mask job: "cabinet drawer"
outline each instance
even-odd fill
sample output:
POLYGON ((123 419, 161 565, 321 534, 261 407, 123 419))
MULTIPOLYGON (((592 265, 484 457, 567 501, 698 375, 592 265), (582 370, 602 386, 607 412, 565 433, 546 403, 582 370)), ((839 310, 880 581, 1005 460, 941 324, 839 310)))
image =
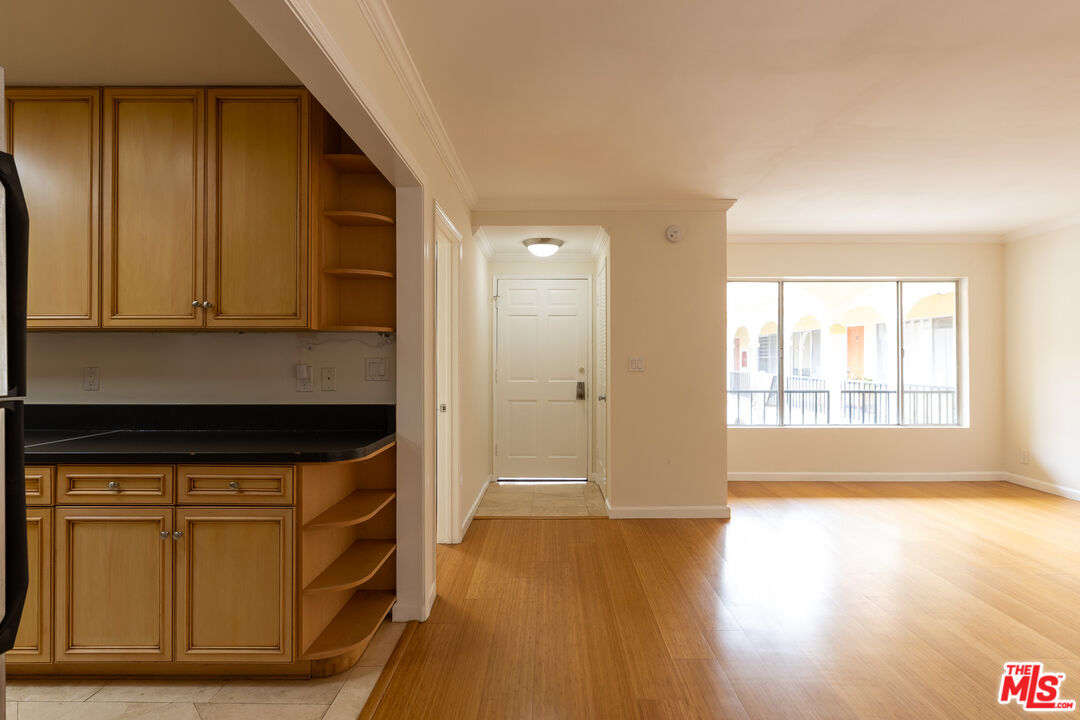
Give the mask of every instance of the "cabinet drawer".
POLYGON ((198 504, 291 505, 294 500, 294 468, 285 466, 181 466, 178 470, 179 475, 178 504, 198 504))
POLYGON ((25 489, 27 505, 48 505, 52 503, 53 491, 54 468, 45 466, 26 466, 25 471, 25 489))
POLYGON ((157 505, 172 504, 174 499, 174 468, 170 466, 121 466, 111 467, 89 466, 59 466, 58 471, 58 504, 153 504, 157 505))

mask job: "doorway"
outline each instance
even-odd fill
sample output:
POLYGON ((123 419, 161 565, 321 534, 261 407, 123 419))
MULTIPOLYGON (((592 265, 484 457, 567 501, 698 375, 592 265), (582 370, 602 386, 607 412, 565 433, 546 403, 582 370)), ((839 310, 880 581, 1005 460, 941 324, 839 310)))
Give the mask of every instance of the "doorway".
POLYGON ((461 498, 459 441, 457 436, 460 414, 458 406, 459 389, 458 376, 458 299, 460 248, 460 235, 440 208, 436 204, 435 232, 436 360, 436 538, 438 543, 460 543, 464 532, 457 520, 461 498))

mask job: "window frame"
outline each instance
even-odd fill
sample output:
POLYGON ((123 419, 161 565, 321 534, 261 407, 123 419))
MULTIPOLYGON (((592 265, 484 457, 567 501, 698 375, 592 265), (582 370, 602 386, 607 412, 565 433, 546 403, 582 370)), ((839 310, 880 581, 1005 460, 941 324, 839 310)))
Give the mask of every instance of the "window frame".
MULTIPOLYGON (((957 277, 744 277, 728 278, 725 284, 725 304, 727 296, 727 285, 734 283, 777 283, 777 424, 733 424, 726 420, 726 428, 776 429, 781 428, 827 428, 831 429, 906 428, 937 429, 962 428, 967 426, 963 409, 964 389, 963 358, 961 336, 961 328, 966 327, 961 299, 965 279, 957 277), (785 364, 787 347, 784 320, 784 284, 789 283, 891 283, 895 285, 896 300, 897 404, 896 423, 850 424, 788 424, 786 416, 786 379, 785 364), (903 307, 903 283, 952 283, 954 287, 953 337, 956 363, 955 422, 946 424, 928 424, 904 423, 905 396, 904 381, 905 327, 903 307)), ((732 391, 725 383, 725 395, 732 391)), ((725 347, 725 358, 731 348, 725 347)), ((725 315, 725 328, 727 324, 727 309, 725 315)))

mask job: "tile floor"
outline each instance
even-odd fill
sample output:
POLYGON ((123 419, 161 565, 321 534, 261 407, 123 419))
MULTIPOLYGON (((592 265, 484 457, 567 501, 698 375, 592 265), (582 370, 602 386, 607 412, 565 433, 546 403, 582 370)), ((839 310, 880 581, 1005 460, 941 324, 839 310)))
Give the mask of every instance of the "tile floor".
POLYGON ((9 678, 7 689, 7 720, 356 720, 406 624, 385 622, 355 667, 334 677, 314 680, 240 680, 126 679, 108 680, 76 679, 50 680, 9 678))
POLYGON ((522 485, 512 482, 489 483, 485 494, 477 510, 476 517, 562 517, 607 516, 606 505, 602 494, 596 483, 556 484, 543 485, 535 484, 522 485))

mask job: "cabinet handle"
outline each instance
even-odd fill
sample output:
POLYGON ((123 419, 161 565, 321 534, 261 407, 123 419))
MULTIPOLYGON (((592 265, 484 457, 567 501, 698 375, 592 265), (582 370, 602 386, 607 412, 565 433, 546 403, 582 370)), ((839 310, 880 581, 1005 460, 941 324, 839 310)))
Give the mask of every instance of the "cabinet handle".
POLYGON ((209 301, 203 301, 202 303, 202 307, 206 309, 209 309, 213 307, 213 303, 209 301))
POLYGON ((234 480, 228 483, 228 487, 233 490, 239 491, 240 487, 240 486, 239 482, 234 480))
POLYGON ((192 305, 192 306, 196 308, 200 307, 201 303, 201 302, 197 300, 193 300, 192 305))
POLYGON ((109 490, 120 491, 120 486, 119 482, 115 481, 109 481, 107 486, 109 490))
POLYGON ((183 536, 183 532, 179 530, 177 530, 173 532, 173 536, 174 540, 180 540, 183 536))
POLYGON ((160 539, 165 540, 169 538, 170 534, 168 531, 160 531, 160 539))

